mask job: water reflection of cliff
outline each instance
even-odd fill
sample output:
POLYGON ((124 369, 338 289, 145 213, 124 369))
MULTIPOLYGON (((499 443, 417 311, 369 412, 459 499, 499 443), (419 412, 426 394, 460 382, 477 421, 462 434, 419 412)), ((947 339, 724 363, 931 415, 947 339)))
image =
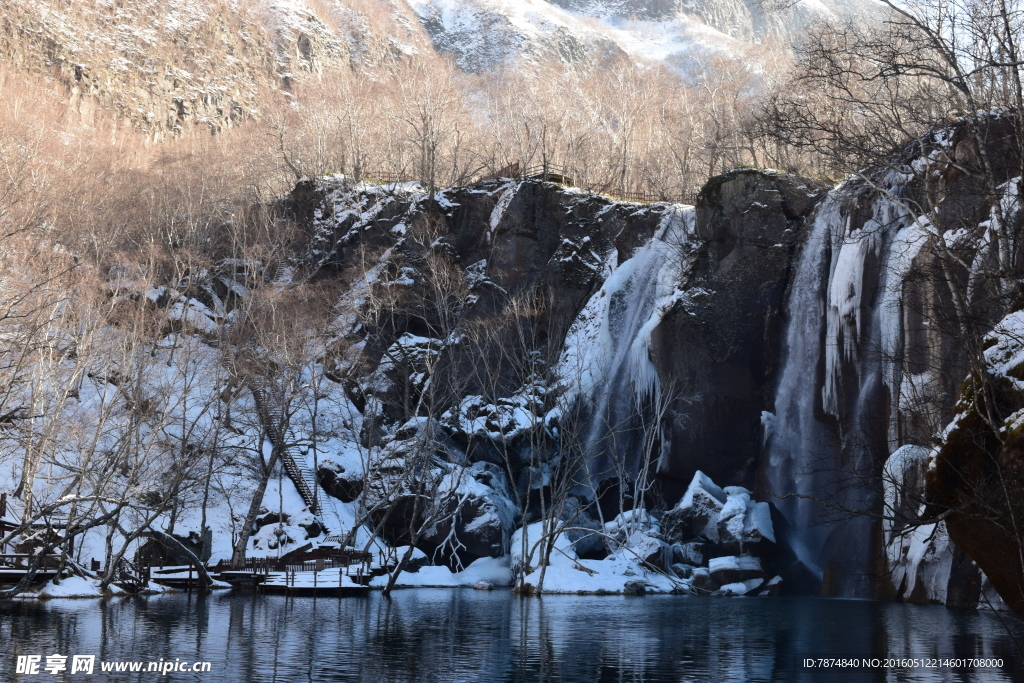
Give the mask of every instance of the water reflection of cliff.
MULTIPOLYGON (((390 603, 375 594, 365 598, 311 600, 216 594, 204 600, 182 594, 143 600, 25 602, 0 604, 0 641, 12 644, 0 666, 0 679, 15 681, 14 660, 18 654, 96 654, 99 660, 167 660, 212 661, 212 673, 201 676, 204 683, 332 681, 730 681, 819 680, 802 663, 806 657, 1002 657, 1005 668, 981 671, 919 668, 898 673, 900 681, 978 680, 1011 682, 1021 676, 1009 634, 992 613, 952 611, 941 607, 797 598, 737 600, 652 595, 643 598, 554 596, 521 600, 505 592, 423 589, 398 592, 390 603)), ((829 681, 886 681, 886 672, 864 668, 829 671, 829 681)), ((116 681, 142 681, 153 674, 118 675, 116 681)))

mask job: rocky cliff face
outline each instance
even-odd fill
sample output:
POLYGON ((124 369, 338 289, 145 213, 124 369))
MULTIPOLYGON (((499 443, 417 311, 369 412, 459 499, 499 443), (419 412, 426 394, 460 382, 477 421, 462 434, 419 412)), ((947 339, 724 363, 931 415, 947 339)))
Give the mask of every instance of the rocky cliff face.
MULTIPOLYGON (((671 414, 658 441, 656 459, 670 502, 678 499, 698 468, 728 485, 753 485, 763 436, 761 413, 770 406, 770 393, 781 353, 782 309, 804 221, 825 191, 820 184, 783 174, 738 170, 709 182, 691 213, 671 206, 620 203, 536 181, 493 181, 447 191, 431 199, 397 190, 351 191, 342 186, 315 189, 310 185, 297 188, 290 209, 306 221, 311 233, 309 256, 320 268, 343 269, 352 263, 361 245, 391 250, 389 258, 407 248, 415 231, 429 224, 438 241, 450 246, 459 264, 487 283, 473 303, 481 316, 504 315, 508 294, 543 291, 550 302, 538 337, 560 357, 563 378, 572 384, 566 356, 585 352, 587 360, 611 366, 628 362, 625 357, 599 357, 605 350, 587 342, 579 324, 587 306, 607 296, 612 307, 589 321, 595 335, 628 335, 621 345, 639 348, 652 365, 655 380, 671 398, 671 414), (676 264, 662 295, 630 300, 646 243, 675 220, 680 231, 657 259, 676 264), (616 301, 635 311, 647 306, 629 330, 617 322, 616 301)), ((635 376, 628 373, 621 394, 631 394, 635 376)), ((394 325, 396 333, 420 323, 404 320, 394 325)), ((601 369, 614 382, 615 366, 601 369)))
MULTIPOLYGON (((374 425, 362 438, 390 452, 410 448, 411 421, 445 412, 445 458, 490 463, 509 473, 495 481, 493 494, 511 496, 510 485, 528 496, 550 496, 543 470, 570 446, 583 452, 587 475, 573 496, 600 504, 581 515, 580 524, 606 521, 632 506, 639 477, 653 478, 645 506, 674 505, 699 469, 723 485, 753 487, 763 435, 761 427, 781 353, 781 313, 804 220, 825 191, 820 185, 784 174, 737 170, 708 184, 695 207, 622 203, 538 181, 489 181, 428 196, 412 186, 350 186, 343 180, 300 184, 281 208, 306 227, 305 265, 322 273, 354 273, 351 324, 342 331, 350 350, 334 369, 374 425), (366 310, 382 301, 372 293, 401 287, 404 297, 426 302, 436 281, 425 263, 442 251, 463 275, 469 306, 464 319, 500 332, 445 368, 446 382, 456 388, 443 405, 430 408, 401 398, 422 391, 426 355, 444 346, 442 311, 393 306, 385 323, 367 324, 366 310), (540 359, 531 378, 524 378, 522 365, 501 357, 511 348, 540 359), (519 306, 524 299, 543 303, 540 313, 524 314, 519 306), (491 370, 489 387, 480 374, 480 360, 491 370), (534 345, 520 349, 523 335, 534 345), (400 351, 409 363, 394 362, 400 351)), ((465 548, 506 547, 510 528, 502 521, 489 539, 465 538, 465 548)), ((390 541, 405 543, 398 524, 390 541)), ((340 479, 332 472, 332 492, 340 479)))
MULTIPOLYGON (((774 172, 736 170, 707 183, 694 207, 621 203, 537 181, 496 180, 426 196, 415 187, 350 187, 343 181, 300 185, 283 208, 306 227, 305 266, 325 272, 357 272, 365 292, 399 286, 426 301, 429 253, 446 252, 467 282, 468 320, 488 324, 498 334, 445 366, 445 378, 462 377, 444 405, 446 459, 505 468, 476 494, 481 517, 492 521, 488 536, 469 520, 462 531, 473 554, 500 552, 513 528, 537 519, 550 472, 571 444, 585 462, 585 476, 573 491, 578 526, 593 529, 640 502, 660 516, 700 477, 775 506, 771 522, 780 547, 761 558, 790 585, 831 595, 872 596, 970 606, 994 587, 1012 603, 1020 568, 998 566, 1018 536, 979 526, 965 497, 996 473, 982 465, 992 453, 1014 468, 1013 443, 992 433, 978 441, 988 426, 980 416, 992 404, 1011 432, 1018 424, 1012 330, 994 335, 990 360, 1006 391, 985 398, 960 388, 969 366, 966 348, 957 342, 949 290, 929 239, 938 236, 965 263, 983 262, 991 201, 956 164, 936 164, 937 154, 964 161, 973 151, 963 124, 935 130, 892 158, 887 167, 829 190, 818 183, 774 172), (538 359, 527 378, 499 349, 538 359), (497 500, 519 494, 533 502, 508 515, 497 500), (936 226, 910 208, 938 200, 936 226), (474 357, 492 370, 490 386, 474 373, 474 357), (529 313, 517 307, 527 299, 545 304, 529 313)), ((362 438, 398 451, 423 402, 397 400, 422 391, 430 349, 441 347, 439 311, 420 307, 373 326, 355 324, 344 330, 354 351, 336 369, 376 426, 362 438), (417 360, 406 367, 392 362, 398 349, 417 360)), ((645 546, 717 542, 684 515, 672 513, 646 529, 645 546)), ((966 289, 973 322, 989 330, 1014 304, 981 280, 966 289)), ((579 557, 616 551, 583 536, 572 539, 579 557)), ((709 545, 710 556, 728 549, 709 545)))
POLYGON ((687 483, 698 468, 715 480, 753 488, 764 436, 760 413, 769 409, 782 351, 784 297, 791 281, 793 260, 807 217, 826 192, 823 185, 785 174, 736 170, 707 183, 697 200, 694 233, 701 246, 681 300, 664 318, 652 337, 651 353, 663 383, 674 382, 682 400, 665 438, 671 453, 662 472, 667 476, 687 483))
MULTIPOLYGON (((933 469, 949 456, 953 470, 972 460, 970 454, 942 445, 952 434, 946 426, 962 409, 953 407, 971 368, 967 329, 984 332, 1018 303, 978 271, 992 256, 991 221, 997 204, 1011 198, 1001 217, 1015 222, 1017 193, 1005 191, 1015 167, 1007 117, 996 114, 980 122, 961 121, 935 130, 894 155, 886 164, 835 188, 817 207, 798 261, 787 306, 786 355, 778 382, 766 460, 768 487, 775 492, 804 495, 778 503, 791 526, 800 529, 794 548, 803 562, 817 571, 829 593, 864 596, 897 593, 938 601, 960 594, 978 577, 965 576, 959 587, 940 579, 941 589, 924 596, 929 562, 923 562, 926 544, 918 546, 910 569, 904 564, 911 545, 897 542, 895 566, 879 565, 880 547, 894 542, 890 527, 886 539, 871 515, 881 515, 900 526, 908 521, 884 504, 885 485, 914 489, 918 506, 927 503, 922 476, 909 476, 910 466, 883 471, 890 454, 907 445, 940 449, 924 458, 933 469), (959 170, 978 165, 976 139, 969 134, 972 124, 987 131, 998 191, 979 186, 979 177, 959 170), (913 580, 899 579, 907 572, 925 572, 913 580), (917 480, 909 488, 895 481, 917 480)), ((939 533, 930 551, 949 575, 949 563, 937 555, 961 552, 943 540, 943 528, 932 526, 939 533)), ((947 480, 943 498, 951 508, 963 507, 956 498, 974 485, 947 480)), ((1005 544, 987 544, 999 555, 1009 550, 1005 544)), ((951 539, 959 544, 958 534, 946 523, 951 539)))
POLYGON ((260 109, 280 90, 288 90, 295 80, 330 70, 364 67, 393 59, 408 32, 397 30, 392 38, 374 30, 360 12, 339 10, 322 17, 304 3, 285 0, 248 5, 227 0, 187 0, 172 3, 161 0, 144 0, 123 4, 34 0, 0 2, 0 59, 15 68, 45 75, 67 93, 69 106, 89 121, 97 109, 109 110, 139 128, 158 136, 180 132, 187 125, 206 125, 214 132, 260 114, 260 109))

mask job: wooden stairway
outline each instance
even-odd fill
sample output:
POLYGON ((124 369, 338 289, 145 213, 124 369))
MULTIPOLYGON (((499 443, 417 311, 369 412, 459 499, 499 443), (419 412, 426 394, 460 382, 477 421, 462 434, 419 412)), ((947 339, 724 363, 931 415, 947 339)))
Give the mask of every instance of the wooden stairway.
POLYGON ((278 449, 285 470, 295 485, 308 509, 317 517, 325 531, 325 536, 333 537, 341 534, 343 530, 341 521, 332 504, 321 505, 316 476, 307 463, 304 451, 299 452, 298 440, 290 427, 286 427, 282 435, 280 427, 280 417, 282 413, 282 406, 266 391, 262 382, 254 381, 250 386, 262 426, 274 447, 278 449))

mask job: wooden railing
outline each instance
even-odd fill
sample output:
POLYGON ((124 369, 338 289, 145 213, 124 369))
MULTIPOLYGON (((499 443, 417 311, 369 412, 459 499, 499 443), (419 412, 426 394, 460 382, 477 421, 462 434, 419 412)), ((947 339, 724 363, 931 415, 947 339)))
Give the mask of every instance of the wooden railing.
MULTIPOLYGON (((354 573, 350 571, 346 572, 342 569, 351 569, 351 565, 335 565, 322 559, 295 564, 289 564, 284 567, 285 579, 285 586, 295 588, 299 572, 312 573, 313 585, 314 589, 318 588, 319 573, 327 569, 338 568, 338 588, 342 587, 344 575, 348 575, 358 584, 362 584, 364 576, 369 576, 369 566, 358 565, 354 573)), ((308 584, 302 587, 309 588, 308 584)))
MULTIPOLYGON (((19 569, 27 569, 33 564, 40 561, 40 555, 36 554, 15 553, 13 554, 0 554, 0 565, 10 568, 19 569)), ((46 555, 41 557, 40 569, 55 569, 59 568, 61 560, 61 555, 46 555)))
POLYGON ((387 183, 415 182, 420 180, 405 173, 400 172, 382 171, 377 170, 375 171, 364 171, 360 174, 364 179, 387 183))
POLYGON ((212 572, 229 571, 251 571, 258 574, 267 574, 271 572, 287 572, 289 567, 303 567, 302 571, 322 570, 328 568, 347 568, 358 565, 363 565, 368 572, 372 561, 372 553, 350 549, 331 551, 327 556, 298 561, 294 559, 289 560, 276 558, 246 558, 244 562, 233 564, 229 561, 222 560, 216 565, 210 568, 212 572))
POLYGON ((115 568, 115 582, 123 588, 131 592, 138 592, 147 588, 151 577, 151 567, 148 565, 137 565, 122 557, 115 568))

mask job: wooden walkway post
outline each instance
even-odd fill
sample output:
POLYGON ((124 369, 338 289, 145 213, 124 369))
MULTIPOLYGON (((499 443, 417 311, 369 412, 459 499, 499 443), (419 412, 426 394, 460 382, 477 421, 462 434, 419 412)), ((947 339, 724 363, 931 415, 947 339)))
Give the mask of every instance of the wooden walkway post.
MULTIPOLYGON (((6 524, 3 523, 6 515, 7 501, 7 493, 5 492, 0 494, 0 537, 5 536, 7 531, 6 524)), ((0 553, 4 552, 7 544, 0 545, 0 553)))

